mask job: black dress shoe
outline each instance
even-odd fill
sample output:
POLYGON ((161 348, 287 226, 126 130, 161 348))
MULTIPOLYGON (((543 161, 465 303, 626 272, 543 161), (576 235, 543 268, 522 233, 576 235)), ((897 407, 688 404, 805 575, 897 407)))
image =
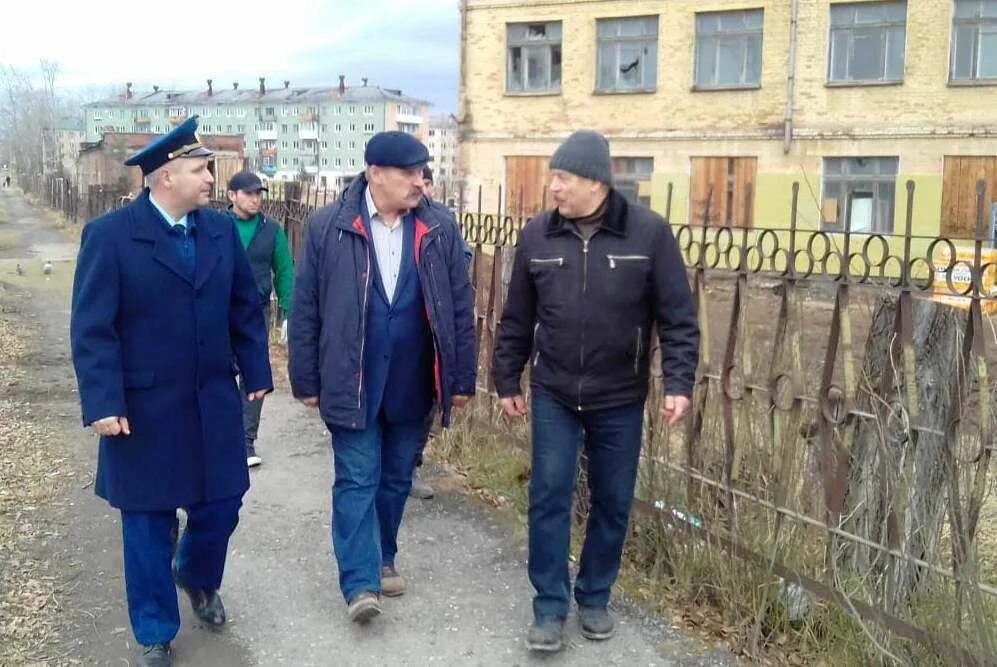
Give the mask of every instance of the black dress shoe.
POLYGON ((173 576, 176 583, 188 596, 193 610, 198 619, 214 628, 219 628, 226 623, 226 613, 221 598, 217 591, 211 591, 189 587, 184 583, 174 563, 173 570, 173 576))
POLYGON ((170 643, 163 643, 141 647, 143 648, 138 663, 140 667, 171 667, 172 663, 172 653, 170 643))

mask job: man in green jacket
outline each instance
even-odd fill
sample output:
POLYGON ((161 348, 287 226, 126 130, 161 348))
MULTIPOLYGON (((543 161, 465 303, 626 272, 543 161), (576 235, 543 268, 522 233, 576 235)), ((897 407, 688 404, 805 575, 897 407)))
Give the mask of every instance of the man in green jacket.
MULTIPOLYGON (((258 176, 250 171, 240 171, 229 180, 227 196, 231 204, 229 211, 250 261, 266 321, 271 324, 271 295, 275 290, 284 323, 281 330, 286 331, 286 321, 289 316, 294 282, 293 260, 285 232, 277 223, 261 214, 261 192, 268 190, 258 176)), ((263 400, 249 401, 243 396, 243 417, 246 445, 247 465, 252 468, 260 465, 262 461, 255 448, 263 400)), ((240 387, 244 381, 240 372, 240 387)))

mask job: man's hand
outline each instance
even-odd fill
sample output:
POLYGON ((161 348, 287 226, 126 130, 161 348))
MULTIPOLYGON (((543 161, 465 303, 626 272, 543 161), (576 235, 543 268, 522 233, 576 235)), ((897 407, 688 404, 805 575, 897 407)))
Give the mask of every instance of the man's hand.
POLYGON ((662 401, 661 410, 661 415, 666 419, 669 426, 674 425, 683 419, 688 412, 691 404, 689 398, 681 395, 666 395, 662 401))
POLYGON ((452 398, 452 406, 457 409, 463 408, 470 400, 470 396, 460 395, 454 395, 452 398))
POLYGON ((319 397, 315 396, 313 397, 302 397, 298 399, 303 404, 308 407, 314 408, 318 407, 319 403, 319 397))
POLYGON ((94 432, 102 436, 130 435, 130 429, 128 421, 126 417, 113 416, 94 421, 90 425, 94 432))
POLYGON ((517 395, 500 399, 500 404, 505 413, 509 417, 521 417, 526 416, 528 409, 525 401, 522 395, 517 395))
POLYGON ((263 399, 267 393, 268 393, 269 389, 262 389, 257 391, 249 392, 247 395, 250 402, 263 399))

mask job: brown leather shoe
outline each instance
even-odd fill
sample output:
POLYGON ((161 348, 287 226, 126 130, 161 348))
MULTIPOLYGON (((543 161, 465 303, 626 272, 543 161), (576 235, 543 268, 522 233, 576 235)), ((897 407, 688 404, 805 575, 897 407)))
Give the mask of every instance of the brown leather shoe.
POLYGON ((352 622, 360 624, 365 624, 382 612, 379 598, 377 594, 373 592, 363 592, 358 594, 349 602, 347 611, 348 617, 352 622))
POLYGON ((381 591, 383 596, 390 597, 397 597, 403 595, 406 590, 406 581, 397 572, 392 566, 382 566, 381 571, 381 591))
POLYGON ((409 495, 414 498, 426 500, 434 498, 434 489, 419 476, 418 467, 413 475, 412 483, 409 495))

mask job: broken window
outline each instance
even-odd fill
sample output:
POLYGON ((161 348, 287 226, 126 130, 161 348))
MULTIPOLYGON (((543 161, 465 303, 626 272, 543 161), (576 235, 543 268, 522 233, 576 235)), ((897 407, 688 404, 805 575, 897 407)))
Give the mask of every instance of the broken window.
POLYGON ((955 0, 951 54, 951 81, 968 82, 984 80, 997 80, 997 0, 955 0))
POLYGON ((508 61, 507 66, 507 92, 542 93, 561 92, 561 40, 562 26, 561 22, 546 22, 548 23, 507 24, 508 61))
POLYGON ((899 82, 903 80, 905 53, 906 2, 902 1, 837 4, 831 6, 830 14, 831 26, 830 34, 829 83, 857 83, 899 82))
POLYGON ((756 87, 760 85, 762 54, 763 9, 697 13, 696 23, 695 87, 701 89, 756 87))
POLYGON ((658 16, 613 19, 598 19, 597 24, 597 77, 596 88, 600 91, 652 91, 656 88, 658 16))
POLYGON ((824 158, 824 167, 822 207, 822 222, 824 231, 843 231, 850 226, 851 232, 866 233, 891 233, 893 229, 894 206, 898 161, 898 157, 855 157, 851 158, 824 158))

